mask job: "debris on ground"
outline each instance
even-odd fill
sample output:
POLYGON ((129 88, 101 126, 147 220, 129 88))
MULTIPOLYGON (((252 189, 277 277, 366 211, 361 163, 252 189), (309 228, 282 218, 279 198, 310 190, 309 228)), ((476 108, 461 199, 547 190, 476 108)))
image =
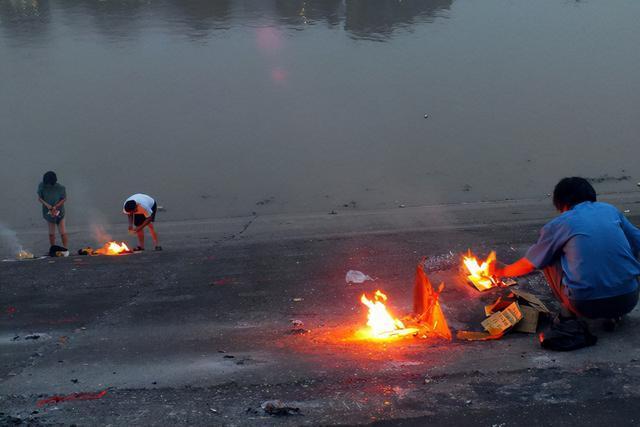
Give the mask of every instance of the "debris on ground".
POLYGON ((279 400, 270 400, 262 403, 261 407, 267 414, 277 416, 283 416, 299 414, 300 412, 300 408, 289 406, 283 402, 279 400))
POLYGON ((299 335, 306 334, 310 332, 310 330, 303 328, 304 324, 301 320, 295 319, 291 319, 292 329, 287 332, 290 335, 299 335))
POLYGON ((346 273, 345 280, 347 284, 350 284, 354 283, 357 284, 363 283, 366 281, 375 281, 375 279, 364 273, 360 271, 354 270, 350 270, 346 273))
POLYGON ((310 330, 303 328, 293 328, 287 332, 287 334, 292 335, 303 335, 311 332, 310 330))
POLYGON ((530 293, 516 289, 512 289, 510 293, 505 297, 500 297, 493 303, 485 306, 484 310, 487 317, 481 324, 485 331, 457 331, 456 335, 457 339, 471 341, 481 341, 497 339, 501 338, 507 332, 511 331, 535 334, 537 331, 541 315, 550 315, 550 311, 542 301, 536 296, 530 293))
POLYGON ((425 257, 422 262, 423 269, 426 273, 430 273, 434 272, 447 270, 456 267, 459 263, 459 257, 451 251, 448 253, 429 257, 425 257))

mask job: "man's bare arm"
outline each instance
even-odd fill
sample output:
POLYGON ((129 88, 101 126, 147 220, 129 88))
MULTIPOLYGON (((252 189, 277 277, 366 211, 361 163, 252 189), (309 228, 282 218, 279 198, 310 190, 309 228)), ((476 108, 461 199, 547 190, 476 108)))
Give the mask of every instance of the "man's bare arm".
POLYGON ((523 276, 529 274, 535 270, 536 268, 528 259, 524 257, 514 263, 507 265, 503 267, 496 267, 494 272, 494 276, 499 277, 516 277, 523 276))

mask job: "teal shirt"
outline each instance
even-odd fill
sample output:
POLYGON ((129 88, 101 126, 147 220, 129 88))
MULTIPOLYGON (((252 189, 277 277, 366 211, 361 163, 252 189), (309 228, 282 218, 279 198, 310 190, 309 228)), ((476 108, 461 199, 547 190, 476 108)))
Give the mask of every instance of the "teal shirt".
MULTIPOLYGON (((61 200, 66 198, 66 188, 62 185, 58 183, 52 186, 40 183, 37 192, 38 196, 50 205, 54 205, 61 200)), ((44 219, 50 222, 55 222, 60 219, 64 218, 65 212, 64 204, 59 208, 59 218, 54 218, 49 215, 49 210, 42 204, 42 213, 44 219)))

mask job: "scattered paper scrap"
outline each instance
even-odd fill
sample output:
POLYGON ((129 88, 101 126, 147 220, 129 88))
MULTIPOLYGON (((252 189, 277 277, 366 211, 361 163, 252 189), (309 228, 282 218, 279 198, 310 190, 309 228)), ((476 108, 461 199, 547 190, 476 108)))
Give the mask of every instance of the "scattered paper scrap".
POLYGON ((60 396, 58 395, 36 401, 39 408, 48 404, 53 404, 67 401, 80 400, 95 400, 99 399, 103 397, 107 394, 107 390, 105 390, 95 393, 87 392, 75 393, 67 395, 60 396))
POLYGON ((456 332, 456 338, 460 340, 475 341, 483 341, 500 339, 504 334, 499 334, 493 335, 488 332, 470 331, 465 331, 461 330, 456 332))

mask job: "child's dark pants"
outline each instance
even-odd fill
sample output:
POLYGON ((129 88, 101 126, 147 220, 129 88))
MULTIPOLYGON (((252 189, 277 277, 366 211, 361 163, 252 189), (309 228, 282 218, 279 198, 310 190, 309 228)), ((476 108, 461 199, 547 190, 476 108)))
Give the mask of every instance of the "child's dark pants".
POLYGON ((562 315, 573 314, 590 319, 596 319, 600 318, 609 319, 617 318, 629 313, 638 304, 640 288, 632 292, 625 294, 613 297, 589 300, 575 300, 568 297, 563 290, 564 286, 562 282, 563 273, 561 265, 559 262, 543 269, 544 275, 555 297, 562 304, 563 310, 562 315))

